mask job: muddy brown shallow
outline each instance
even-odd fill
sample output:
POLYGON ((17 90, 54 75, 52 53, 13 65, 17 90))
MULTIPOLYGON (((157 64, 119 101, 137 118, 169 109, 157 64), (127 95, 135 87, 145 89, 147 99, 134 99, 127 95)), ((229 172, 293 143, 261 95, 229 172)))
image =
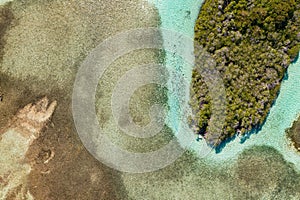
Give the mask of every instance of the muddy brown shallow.
POLYGON ((48 128, 32 145, 27 155, 27 162, 31 163, 33 169, 28 180, 31 194, 37 199, 96 199, 100 197, 102 199, 118 199, 122 197, 126 197, 126 193, 123 189, 119 174, 103 165, 93 158, 84 148, 81 144, 74 127, 72 119, 70 104, 70 97, 64 97, 64 91, 54 89, 46 93, 43 91, 36 91, 32 92, 29 88, 30 83, 23 82, 6 77, 2 73, 0 85, 1 90, 5 95, 4 101, 0 105, 1 112, 0 116, 1 122, 1 126, 7 122, 12 117, 11 113, 15 113, 21 105, 25 105, 29 102, 35 102, 38 96, 46 95, 52 99, 57 99, 59 104, 52 119, 52 124, 48 128), (55 156, 47 164, 45 162, 49 156, 46 152, 54 152, 55 156))

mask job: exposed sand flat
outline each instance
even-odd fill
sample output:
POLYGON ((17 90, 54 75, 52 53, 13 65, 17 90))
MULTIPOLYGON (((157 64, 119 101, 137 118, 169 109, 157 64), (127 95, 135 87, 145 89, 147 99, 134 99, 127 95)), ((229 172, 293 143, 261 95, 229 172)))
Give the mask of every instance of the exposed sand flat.
MULTIPOLYGON (((0 58, 0 92, 4 94, 4 98, 0 105, 0 125, 4 124, 18 108, 35 101, 37 97, 47 95, 50 100, 57 100, 58 106, 48 130, 34 142, 27 156, 29 161, 32 165, 32 171, 28 178, 29 190, 35 199, 126 199, 126 193, 122 185, 121 179, 118 173, 106 167, 89 155, 80 142, 73 124, 71 109, 71 97, 73 83, 78 67, 90 50, 106 38, 124 30, 141 27, 157 26, 159 18, 155 9, 147 3, 139 0, 105 1, 94 1, 90 0, 80 1, 53 1, 35 0, 23 1, 15 0, 9 6, 14 18, 9 25, 2 39, 4 45, 3 54, 3 59, 0 58), (55 156, 49 163, 45 163, 50 152, 55 152, 55 156)), ((104 78, 99 81, 105 84, 98 90, 105 95, 98 95, 99 106, 102 106, 98 114, 106 119, 110 117, 109 110, 107 103, 110 96, 109 92, 118 78, 127 71, 138 64, 157 62, 158 51, 153 50, 141 50, 116 61, 104 78)), ((138 93, 133 102, 140 102, 143 96, 150 99, 152 90, 147 89, 143 94, 138 93)), ((100 119, 100 123, 106 125, 107 121, 100 119)), ((137 109, 136 118, 140 117, 138 113, 141 109, 137 109)))

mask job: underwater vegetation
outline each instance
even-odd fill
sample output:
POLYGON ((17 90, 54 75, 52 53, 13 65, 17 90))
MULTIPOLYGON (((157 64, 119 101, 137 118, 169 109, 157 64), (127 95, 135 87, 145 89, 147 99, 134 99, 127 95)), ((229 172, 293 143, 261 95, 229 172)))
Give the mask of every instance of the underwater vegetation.
POLYGON ((11 22, 14 18, 12 13, 9 8, 10 6, 9 2, 8 4, 2 5, 0 5, 0 59, 2 59, 3 55, 3 53, 5 42, 3 39, 3 37, 8 27, 11 23, 11 22))
POLYGON ((293 164, 286 162, 283 157, 278 151, 271 147, 267 146, 255 146, 251 148, 246 150, 240 155, 235 167, 235 176, 238 180, 238 190, 237 194, 234 194, 234 199, 240 199, 241 197, 244 199, 297 199, 299 196, 299 175, 294 169, 293 164))
MULTIPOLYGON (((226 90, 226 119, 222 133, 218 133, 218 140, 213 143, 217 145, 227 138, 231 137, 236 133, 244 134, 254 129, 258 129, 264 122, 272 104, 276 98, 278 94, 281 82, 284 78, 286 69, 293 60, 297 57, 300 47, 300 0, 259 0, 255 1, 237 0, 206 0, 202 7, 195 26, 195 45, 201 45, 209 52, 216 62, 216 68, 221 74, 226 90)), ((211 100, 208 94, 208 90, 202 76, 193 70, 191 96, 191 104, 195 116, 193 120, 197 125, 194 132, 204 135, 211 115, 211 100)), ((196 57, 196 65, 201 63, 196 57)))
MULTIPOLYGON (((157 25, 158 16, 154 7, 138 0, 118 1, 96 1, 92 0, 74 1, 15 0, 0 7, 1 18, 0 29, 1 52, 0 61, 0 95, 4 94, 3 99, 0 103, 0 128, 4 127, 19 109, 43 96, 47 96, 52 101, 57 99, 58 105, 48 128, 31 145, 26 156, 33 168, 27 178, 29 191, 35 199, 126 199, 126 192, 119 172, 109 168, 90 155, 82 144, 74 126, 71 109, 73 82, 78 68, 85 57, 94 47, 107 38, 119 32, 132 29, 157 25), (50 152, 55 152, 55 156, 49 163, 43 163, 50 152)), ((116 80, 129 69, 137 64, 137 60, 152 64, 152 60, 157 59, 154 51, 140 51, 112 66, 111 73, 105 89, 112 79, 116 80)), ((110 108, 100 107, 98 115, 108 118, 106 112, 110 108)), ((99 118, 100 123, 105 124, 103 119, 99 118)), ((138 121, 140 116, 134 115, 138 121)), ((104 102, 103 98, 98 102, 104 102)))
POLYGON ((300 152, 300 117, 298 117, 298 119, 293 123, 292 127, 286 130, 287 137, 290 139, 294 147, 300 152))

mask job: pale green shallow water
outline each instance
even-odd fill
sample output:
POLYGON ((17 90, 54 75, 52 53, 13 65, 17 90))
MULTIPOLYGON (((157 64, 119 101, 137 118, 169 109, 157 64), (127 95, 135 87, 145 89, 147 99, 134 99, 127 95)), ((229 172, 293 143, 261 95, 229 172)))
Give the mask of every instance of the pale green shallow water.
MULTIPOLYGON (((216 164, 219 162, 223 162, 226 160, 236 159, 239 153, 248 148, 254 145, 267 145, 275 148, 282 154, 286 160, 295 164, 298 170, 300 170, 300 157, 294 150, 290 148, 287 140, 285 136, 285 129, 287 129, 297 117, 300 112, 300 59, 288 68, 288 79, 283 81, 278 98, 272 108, 266 122, 260 131, 256 134, 252 134, 249 139, 242 143, 237 139, 228 143, 221 153, 211 153, 206 158, 206 160, 216 164)), ((161 19, 161 27, 165 29, 170 29, 179 32, 192 38, 194 37, 194 26, 200 7, 203 2, 202 0, 148 0, 151 2, 158 8, 161 19)), ((168 116, 168 123, 174 131, 174 132, 181 131, 182 127, 178 122, 183 108, 188 105, 180 105, 177 95, 182 95, 178 90, 178 86, 174 82, 168 84, 169 90, 172 91, 169 95, 169 100, 170 110, 168 116)), ((186 79, 190 81, 192 66, 183 63, 183 61, 175 57, 171 54, 166 54, 166 68, 175 68, 180 74, 185 74, 186 79)), ((191 148, 197 153, 203 155, 199 151, 200 147, 204 141, 200 142, 193 141, 191 148)), ((189 92, 185 92, 186 98, 189 98, 189 92)))
MULTIPOLYGON (((167 124, 172 128, 175 133, 186 129, 181 126, 186 123, 180 123, 185 120, 183 119, 189 99, 189 84, 191 80, 192 70, 191 70, 193 66, 189 64, 179 57, 179 55, 175 55, 167 52, 166 54, 165 65, 167 69, 172 69, 178 72, 178 74, 170 74, 168 85, 169 95, 168 93, 169 98, 168 103, 170 105, 170 109, 168 115, 167 124), (184 84, 178 77, 183 77, 185 81, 184 80, 184 84)), ((185 44, 184 48, 189 47, 191 52, 193 52, 194 25, 197 18, 200 7, 204 0, 179 0, 175 1, 169 0, 149 0, 149 2, 154 3, 158 10, 160 15, 161 21, 161 28, 166 30, 170 30, 182 34, 186 38, 190 38, 190 44, 185 44)), ((175 39, 177 44, 172 50, 176 52, 180 51, 181 43, 183 39, 179 36, 175 39)), ((164 41, 168 42, 169 36, 163 33, 162 34, 164 41)), ((183 49, 184 53, 189 50, 183 49)), ((169 41, 173 44, 175 42, 169 41)), ((170 39, 173 40, 174 38, 170 39)))

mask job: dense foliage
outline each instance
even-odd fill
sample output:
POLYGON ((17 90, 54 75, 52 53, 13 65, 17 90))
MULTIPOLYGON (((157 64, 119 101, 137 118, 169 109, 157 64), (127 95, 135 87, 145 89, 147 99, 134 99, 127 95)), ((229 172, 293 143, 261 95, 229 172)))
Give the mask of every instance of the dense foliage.
MULTIPOLYGON (((279 91, 280 83, 284 77, 285 71, 288 66, 297 56, 300 46, 300 0, 206 0, 202 7, 195 26, 195 45, 202 45, 212 56, 215 60, 217 69, 221 73, 226 90, 227 109, 226 110, 226 122, 217 144, 226 138, 231 137, 237 132, 244 133, 260 126, 264 121, 271 106, 279 91)), ((195 131, 203 135, 211 115, 211 104, 207 88, 200 74, 194 71, 193 75, 191 97, 191 104, 195 113, 194 120, 196 123, 195 131)))
POLYGON ((298 119, 293 123, 292 127, 286 130, 287 137, 291 140, 291 142, 298 151, 300 151, 300 117, 298 117, 298 119))

